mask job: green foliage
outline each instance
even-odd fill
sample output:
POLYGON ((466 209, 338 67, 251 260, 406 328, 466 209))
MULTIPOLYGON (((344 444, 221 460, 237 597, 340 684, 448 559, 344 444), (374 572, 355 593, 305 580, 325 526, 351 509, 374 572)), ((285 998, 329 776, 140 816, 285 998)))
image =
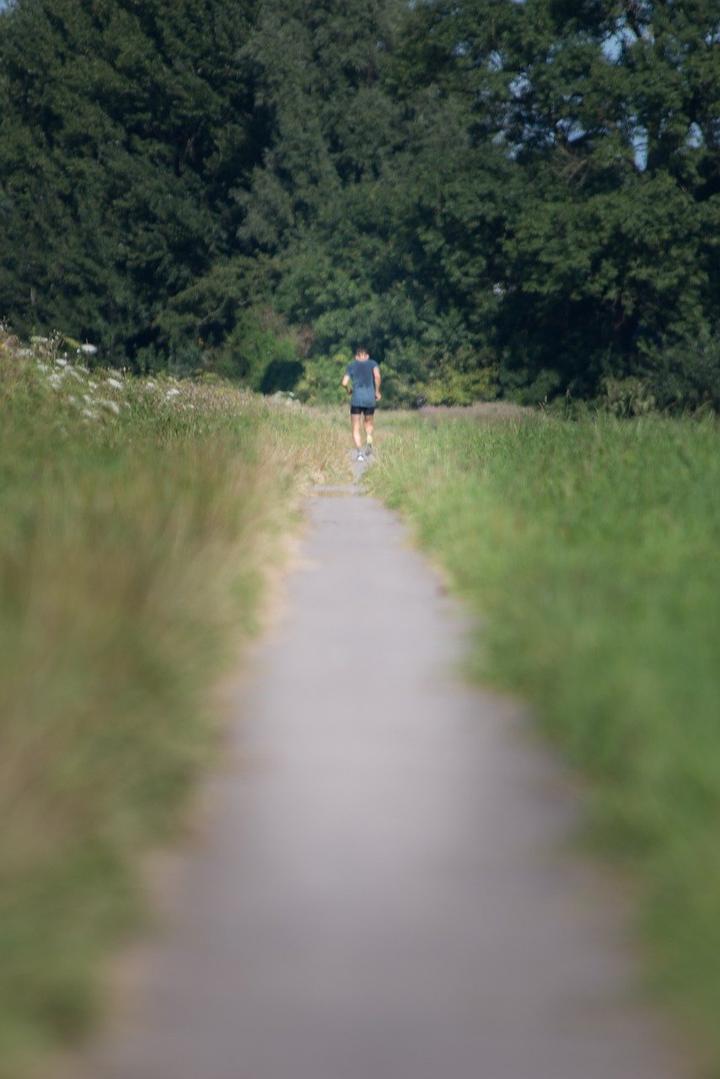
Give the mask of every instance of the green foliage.
POLYGON ((123 363, 144 351, 147 363, 158 345, 156 323, 170 297, 190 285, 221 256, 237 223, 238 212, 230 196, 251 167, 256 151, 247 74, 236 60, 247 35, 252 3, 226 5, 213 0, 152 0, 139 6, 132 0, 103 0, 91 6, 68 0, 20 0, 0 15, 0 212, 8 259, 0 273, 0 309, 20 330, 59 328, 103 346, 104 353, 123 363))
POLYGON ((672 341, 665 341, 656 350, 646 350, 643 357, 645 376, 659 407, 672 411, 691 410, 712 410, 720 413, 720 337, 702 325, 693 337, 681 337, 672 341))
POLYGON ((480 366, 478 362, 479 358, 471 354, 463 355, 451 358, 446 356, 442 361, 431 368, 431 378, 418 386, 419 398, 431 405, 469 405, 476 402, 493 400, 498 394, 497 367, 492 365, 480 366))
POLYGON ((283 331, 268 341, 268 386, 291 386, 308 358, 307 387, 323 381, 317 366, 359 338, 395 373, 395 400, 465 400, 475 392, 491 394, 480 371, 496 369, 498 393, 524 402, 602 397, 606 379, 646 378, 648 356, 666 388, 649 390, 659 406, 700 407, 716 401, 714 366, 681 351, 681 341, 712 338, 718 324, 720 217, 720 30, 715 2, 608 4, 527 0, 523 3, 372 0, 358 6, 330 0, 309 6, 300 0, 178 1, 102 0, 91 8, 70 0, 18 0, 0 14, 0 219, 6 244, 0 275, 0 313, 24 330, 57 328, 101 344, 106 358, 144 370, 213 368, 261 386, 263 362, 249 355, 262 336, 247 323, 247 311, 274 311, 303 342, 291 360, 283 331))
POLYGON ((304 369, 298 353, 297 336, 291 332, 283 320, 270 310, 260 310, 251 308, 241 313, 233 329, 216 352, 210 355, 208 363, 211 369, 229 378, 240 381, 257 392, 268 394, 279 391, 290 391, 294 389, 304 369))
POLYGON ((386 441, 369 476, 371 489, 408 514, 421 540, 446 566, 456 587, 483 619, 471 657, 474 674, 520 693, 530 703, 553 738, 592 777, 591 806, 595 837, 626 860, 642 883, 647 930, 654 947, 655 971, 682 1009, 703 1025, 705 1036, 720 1059, 717 1018, 720 1001, 720 951, 708 944, 718 939, 720 892, 716 836, 720 822, 720 621, 718 617, 720 521, 720 433, 715 419, 696 420, 587 418, 575 423, 533 415, 521 422, 456 422, 432 426, 417 420, 386 441))
MULTIPOLYGON (((714 181, 720 152, 711 115, 699 97, 720 92, 716 18, 710 3, 696 5, 692 17, 674 7, 604 10, 590 4, 572 14, 549 0, 530 0, 522 5, 422 3, 383 22, 382 50, 367 77, 372 90, 373 130, 358 126, 367 142, 364 161, 340 119, 370 100, 342 66, 343 38, 336 49, 325 31, 343 21, 331 2, 315 20, 305 18, 294 0, 280 0, 265 7, 261 32, 253 41, 264 101, 272 102, 277 122, 270 131, 272 148, 246 197, 246 237, 268 250, 277 274, 271 297, 289 319, 313 325, 316 355, 331 355, 360 329, 376 354, 397 369, 410 396, 465 401, 474 391, 465 356, 475 355, 476 370, 495 367, 501 392, 531 402, 566 392, 585 397, 600 393, 604 378, 640 377, 643 356, 659 350, 662 341, 692 334, 715 319, 718 188, 714 181), (294 42, 293 63, 279 82, 274 71, 290 32, 294 42), (298 109, 316 121, 298 133, 298 109)), ((373 43, 367 25, 355 28, 358 42, 373 43)), ((705 382, 698 396, 713 396, 705 382)))
POLYGON ((349 349, 330 356, 320 356, 307 360, 304 365, 303 375, 297 385, 297 395, 300 400, 321 404, 337 404, 345 393, 340 384, 348 364, 352 358, 352 353, 349 349))
POLYGON ((616 378, 608 377, 603 380, 602 387, 603 393, 598 402, 602 408, 615 416, 625 418, 641 416, 651 413, 656 409, 657 401, 647 380, 635 377, 616 378))

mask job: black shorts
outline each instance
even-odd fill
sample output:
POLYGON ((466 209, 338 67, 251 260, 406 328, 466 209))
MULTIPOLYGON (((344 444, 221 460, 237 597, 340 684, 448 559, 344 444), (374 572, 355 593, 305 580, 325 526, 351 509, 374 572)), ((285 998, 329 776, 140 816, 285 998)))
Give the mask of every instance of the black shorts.
POLYGON ((375 407, 366 407, 354 405, 350 405, 350 411, 351 415, 358 415, 362 414, 366 417, 372 417, 375 411, 375 407))

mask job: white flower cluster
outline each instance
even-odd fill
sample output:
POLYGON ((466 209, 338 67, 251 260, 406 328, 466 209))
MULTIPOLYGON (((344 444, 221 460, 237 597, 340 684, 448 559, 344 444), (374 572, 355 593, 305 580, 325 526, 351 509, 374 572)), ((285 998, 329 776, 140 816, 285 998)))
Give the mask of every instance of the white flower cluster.
MULTIPOLYGON (((79 363, 72 363, 66 355, 57 355, 52 366, 40 360, 36 360, 36 367, 43 374, 46 384, 56 391, 69 390, 75 382, 79 393, 68 393, 65 398, 69 403, 77 408, 85 421, 92 422, 98 421, 101 417, 118 417, 123 409, 129 407, 128 402, 123 399, 125 394, 125 382, 121 373, 117 372, 103 379, 101 383, 91 377, 88 368, 79 363)), ((84 354, 78 349, 78 354, 84 354)))
POLYGON ((186 390, 174 378, 146 379, 126 378, 123 370, 94 368, 92 372, 83 362, 97 355, 97 346, 88 342, 79 344, 56 332, 50 337, 31 337, 29 346, 22 346, 6 325, 0 323, 0 355, 11 353, 15 358, 27 361, 39 375, 41 384, 63 401, 76 409, 84 422, 91 423, 118 418, 124 410, 138 406, 150 396, 155 406, 193 409, 186 390))
POLYGON ((223 386, 216 386, 211 381, 185 380, 162 374, 144 377, 126 377, 126 371, 92 365, 92 371, 86 364, 98 355, 98 347, 88 342, 81 344, 58 333, 48 336, 33 336, 27 346, 17 339, 6 325, 0 323, 0 363, 4 354, 22 362, 26 370, 33 372, 33 379, 62 405, 68 406, 86 423, 112 422, 123 415, 124 411, 149 410, 205 413, 236 408, 247 403, 247 396, 223 386))

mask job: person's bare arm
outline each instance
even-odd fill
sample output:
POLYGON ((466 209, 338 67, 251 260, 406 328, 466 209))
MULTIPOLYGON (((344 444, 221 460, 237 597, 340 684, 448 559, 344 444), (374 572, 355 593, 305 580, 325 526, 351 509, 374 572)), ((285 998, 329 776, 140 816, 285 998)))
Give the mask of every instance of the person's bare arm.
POLYGON ((341 386, 346 389, 347 393, 351 393, 352 392, 350 376, 346 373, 343 378, 341 382, 341 386))
POLYGON ((380 400, 382 396, 381 391, 381 376, 379 367, 376 366, 373 370, 373 374, 375 385, 375 399, 380 400))

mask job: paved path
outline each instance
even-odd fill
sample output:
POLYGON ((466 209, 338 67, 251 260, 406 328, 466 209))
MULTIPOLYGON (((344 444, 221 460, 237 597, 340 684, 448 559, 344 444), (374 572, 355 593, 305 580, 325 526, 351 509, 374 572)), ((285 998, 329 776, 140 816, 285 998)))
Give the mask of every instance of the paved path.
POLYGON ((175 898, 166 928, 146 946, 132 996, 85 1060, 90 1079, 678 1079, 682 1072, 666 1050, 658 1021, 637 1002, 619 906, 608 880, 570 851, 576 807, 563 774, 531 740, 511 706, 462 685, 453 668, 462 651, 463 621, 425 561, 409 547, 401 524, 379 504, 348 489, 312 499, 300 566, 289 579, 287 612, 261 648, 237 704, 238 722, 204 834, 177 874, 175 898))

